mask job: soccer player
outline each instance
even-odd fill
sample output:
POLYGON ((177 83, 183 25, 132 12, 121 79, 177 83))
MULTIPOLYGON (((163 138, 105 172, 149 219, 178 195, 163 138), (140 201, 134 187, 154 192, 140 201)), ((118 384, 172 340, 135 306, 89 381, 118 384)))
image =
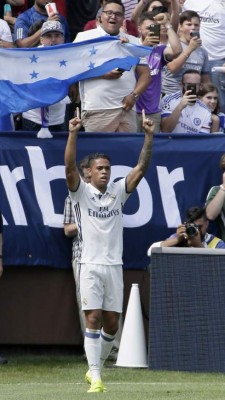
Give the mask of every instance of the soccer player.
POLYGON ((82 249, 80 275, 80 285, 82 308, 85 312, 86 326, 84 343, 89 369, 86 375, 86 379, 91 386, 88 392, 103 392, 105 388, 101 379, 101 367, 111 350, 118 327, 118 319, 122 311, 123 297, 123 279, 122 264, 123 234, 122 208, 129 196, 135 189, 147 170, 151 159, 154 124, 151 120, 146 118, 143 110, 143 126, 145 133, 144 143, 137 164, 126 177, 116 182, 110 182, 111 164, 108 156, 100 153, 93 155, 89 162, 91 180, 89 185, 81 180, 76 163, 77 134, 81 126, 81 121, 79 116, 69 121, 69 135, 65 151, 66 181, 75 212, 76 223, 78 228, 78 237, 82 244, 82 249))

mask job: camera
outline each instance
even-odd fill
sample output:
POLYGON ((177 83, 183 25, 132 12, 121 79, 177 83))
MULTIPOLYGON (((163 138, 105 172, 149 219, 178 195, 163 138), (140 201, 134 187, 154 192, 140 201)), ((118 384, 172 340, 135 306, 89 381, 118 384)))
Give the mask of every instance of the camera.
POLYGON ((185 224, 186 228, 186 233, 188 237, 193 237, 197 235, 199 231, 198 228, 198 226, 196 224, 192 223, 187 223, 185 224))

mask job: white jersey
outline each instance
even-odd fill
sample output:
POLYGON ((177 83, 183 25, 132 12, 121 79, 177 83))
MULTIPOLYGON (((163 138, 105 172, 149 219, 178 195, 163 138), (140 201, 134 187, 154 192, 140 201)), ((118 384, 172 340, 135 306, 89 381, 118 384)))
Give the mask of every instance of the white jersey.
MULTIPOLYGON (((92 110, 113 109, 122 108, 122 102, 125 96, 126 96, 134 90, 136 83, 136 79, 135 72, 136 66, 133 66, 130 71, 125 71, 119 79, 114 79, 110 80, 98 78, 99 79, 89 79, 80 82, 80 95, 82 106, 82 110, 88 111, 92 110)), ((97 28, 78 33, 74 41, 74 42, 78 42, 110 35, 105 32, 99 25, 97 28)), ((138 45, 140 45, 139 39, 131 35, 124 34, 122 35, 127 37, 129 42, 138 45)), ((140 64, 148 65, 145 57, 141 59, 140 64)))
MULTIPOLYGON (((210 133, 212 122, 211 112, 208 109, 198 98, 194 106, 188 106, 183 109, 180 115, 179 120, 175 128, 171 133, 210 133)), ((182 93, 180 91, 173 94, 163 97, 162 102, 162 112, 161 117, 167 117, 171 115, 180 102, 182 97, 182 93)))
POLYGON ((224 0, 186 0, 183 5, 183 11, 190 10, 196 11, 200 16, 201 20, 200 29, 200 33, 202 40, 203 46, 206 50, 208 52, 209 60, 219 60, 225 58, 224 34, 225 26, 225 4, 224 0))
POLYGON ((122 265, 123 239, 123 231, 122 210, 123 206, 130 194, 126 192, 126 177, 114 183, 112 182, 108 184, 106 192, 103 194, 90 183, 86 183, 81 180, 78 188, 76 192, 70 192, 70 196, 72 201, 75 214, 76 223, 78 228, 78 239, 81 243, 82 249, 81 263, 89 264, 122 265))

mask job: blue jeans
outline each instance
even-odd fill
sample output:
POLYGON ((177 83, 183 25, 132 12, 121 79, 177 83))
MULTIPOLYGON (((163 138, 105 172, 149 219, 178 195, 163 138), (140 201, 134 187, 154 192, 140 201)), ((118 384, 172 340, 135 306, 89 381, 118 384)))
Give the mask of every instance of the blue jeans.
POLYGON ((219 99, 220 111, 224 113, 225 113, 225 73, 221 72, 213 72, 211 71, 213 67, 217 67, 217 66, 221 67, 224 63, 225 65, 225 59, 220 59, 222 60, 213 60, 209 61, 210 73, 210 75, 212 82, 217 88, 219 92, 219 99))

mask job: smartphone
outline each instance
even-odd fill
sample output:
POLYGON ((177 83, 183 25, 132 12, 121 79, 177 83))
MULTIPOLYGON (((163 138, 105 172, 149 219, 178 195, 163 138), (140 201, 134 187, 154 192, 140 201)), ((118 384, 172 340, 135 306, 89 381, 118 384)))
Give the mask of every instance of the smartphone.
POLYGON ((160 38, 160 25, 158 24, 151 24, 148 29, 149 29, 149 31, 153 33, 153 36, 158 36, 156 37, 160 38))
POLYGON ((186 88, 187 86, 187 89, 185 90, 189 91, 187 90, 192 91, 188 94, 190 95, 197 95, 196 85, 192 84, 187 84, 186 88))
MULTIPOLYGON (((193 95, 197 96, 197 94, 196 85, 192 84, 187 84, 186 86, 186 90, 184 91, 188 91, 188 90, 192 92, 188 93, 188 95, 193 95)), ((196 103, 197 97, 194 99, 188 101, 192 103, 194 104, 196 103)))
POLYGON ((192 31, 191 33, 191 37, 197 37, 199 40, 200 36, 200 32, 198 31, 192 31))
POLYGON ((126 70, 123 69, 121 68, 116 68, 116 70, 122 73, 126 70))

